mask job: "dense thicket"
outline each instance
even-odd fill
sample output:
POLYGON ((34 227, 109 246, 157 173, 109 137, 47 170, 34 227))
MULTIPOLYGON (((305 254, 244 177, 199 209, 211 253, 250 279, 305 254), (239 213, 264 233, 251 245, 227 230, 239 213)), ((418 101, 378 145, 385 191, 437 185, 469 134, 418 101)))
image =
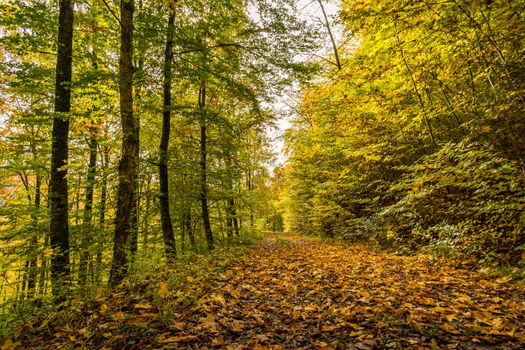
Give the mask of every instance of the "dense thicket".
POLYGON ((378 242, 430 247, 449 252, 459 252, 482 258, 516 263, 525 246, 524 136, 524 65, 525 1, 413 1, 409 0, 383 1, 343 1, 340 20, 345 30, 341 72, 330 66, 321 82, 305 88, 300 115, 295 121, 295 128, 288 133, 289 164, 285 168, 287 191, 281 202, 288 210, 287 215, 292 229, 355 240, 374 240, 378 242))

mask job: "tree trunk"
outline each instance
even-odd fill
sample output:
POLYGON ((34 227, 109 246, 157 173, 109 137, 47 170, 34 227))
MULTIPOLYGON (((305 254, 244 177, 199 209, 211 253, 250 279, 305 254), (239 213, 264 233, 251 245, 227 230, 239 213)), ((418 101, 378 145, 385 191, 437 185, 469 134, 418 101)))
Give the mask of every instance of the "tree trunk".
POLYGON ((102 258, 104 247, 104 243, 106 236, 105 220, 105 216, 107 196, 107 174, 109 163, 109 147, 105 145, 103 148, 103 152, 101 152, 102 167, 101 172, 102 176, 101 183, 101 189, 99 209, 99 228, 97 244, 96 266, 95 269, 95 280, 98 286, 101 280, 102 262, 102 258))
POLYGON ((209 211, 207 199, 207 178, 206 169, 207 165, 206 160, 207 155, 206 146, 207 139, 206 132, 206 112, 205 108, 206 96, 206 91, 205 82, 201 80, 201 85, 199 90, 200 132, 200 148, 201 192, 200 192, 202 212, 202 216, 205 234, 207 245, 210 250, 214 248, 214 243, 209 216, 209 211))
POLYGON ((93 204, 97 158, 97 150, 98 144, 97 137, 98 131, 93 120, 90 128, 89 151, 89 160, 86 189, 85 204, 83 218, 83 222, 81 255, 79 263, 79 286, 85 286, 87 281, 88 265, 90 258, 93 230, 91 225, 93 204))
POLYGON ((227 155, 226 153, 225 161, 227 177, 228 196, 226 209, 227 213, 227 224, 228 236, 231 237, 235 232, 235 235, 239 235, 239 228, 236 209, 235 206, 234 191, 232 169, 232 161, 229 149, 227 155))
MULTIPOLYGON (((36 212, 33 216, 33 222, 35 230, 32 236, 30 242, 31 248, 30 264, 30 268, 28 276, 28 296, 32 297, 36 297, 36 285, 38 262, 37 255, 38 257, 38 231, 39 233, 38 224, 38 215, 36 212)), ((34 209, 37 213, 40 209, 41 203, 41 177, 37 172, 35 175, 35 188, 34 205, 34 209)))
POLYGON ((194 231, 192 225, 192 210, 191 205, 187 205, 185 209, 184 219, 184 223, 188 237, 190 241, 191 248, 195 248, 195 236, 194 231))
MULTIPOLYGON (((131 216, 130 251, 132 261, 134 261, 138 248, 139 224, 140 203, 141 197, 141 186, 139 182, 140 164, 140 117, 137 113, 135 116, 135 134, 137 141, 137 145, 135 153, 137 164, 136 174, 133 185, 134 187, 134 196, 132 200, 131 216)), ((138 76, 135 97, 136 101, 140 104, 141 94, 141 89, 143 81, 144 71, 144 58, 142 51, 138 53, 138 65, 134 79, 138 76)), ((143 0, 138 0, 138 15, 140 16, 143 10, 143 0)))
POLYGON ((230 198, 227 198, 225 202, 226 222, 226 227, 227 237, 233 237, 233 214, 231 213, 232 205, 230 202, 230 198))
POLYGON ((325 24, 331 41, 333 50, 335 55, 336 65, 339 71, 343 68, 342 67, 339 56, 337 47, 330 25, 322 0, 318 0, 318 2, 322 11, 325 20, 325 24))
POLYGON ((151 173, 147 179, 146 183, 146 187, 144 192, 146 195, 146 200, 144 213, 143 226, 143 249, 146 253, 148 250, 149 230, 150 204, 151 203, 150 188, 152 177, 151 173))
POLYGON ((253 170, 248 170, 247 179, 247 183, 249 194, 250 201, 249 202, 249 213, 250 227, 253 228, 254 226, 254 213, 253 204, 251 200, 253 193, 253 179, 254 175, 252 171, 253 170))
POLYGON ((134 186, 137 164, 137 149, 139 141, 136 134, 136 122, 133 112, 133 76, 134 70, 132 62, 133 52, 133 24, 134 0, 120 0, 121 37, 119 66, 120 70, 120 82, 119 86, 122 133, 121 159, 119 164, 118 177, 119 181, 118 188, 113 251, 113 259, 110 273, 109 286, 116 286, 123 280, 127 273, 128 267, 128 243, 131 230, 131 219, 134 195, 134 186))
POLYGON ((176 246, 169 205, 168 149, 169 143, 171 119, 171 90, 172 76, 171 72, 172 68, 173 44, 173 34, 175 18, 175 13, 169 10, 165 48, 164 74, 163 93, 164 108, 163 111, 161 140, 159 148, 159 180, 160 192, 159 201, 160 207, 161 223, 166 255, 168 262, 172 262, 176 256, 176 246))
POLYGON ((60 0, 57 61, 56 66, 55 101, 55 115, 53 119, 51 161, 51 173, 49 194, 50 202, 50 244, 53 251, 51 262, 52 293, 57 303, 63 302, 66 298, 70 275, 69 252, 68 197, 67 169, 68 153, 69 115, 71 104, 71 92, 70 87, 72 71, 73 18, 74 19, 72 0, 60 0))

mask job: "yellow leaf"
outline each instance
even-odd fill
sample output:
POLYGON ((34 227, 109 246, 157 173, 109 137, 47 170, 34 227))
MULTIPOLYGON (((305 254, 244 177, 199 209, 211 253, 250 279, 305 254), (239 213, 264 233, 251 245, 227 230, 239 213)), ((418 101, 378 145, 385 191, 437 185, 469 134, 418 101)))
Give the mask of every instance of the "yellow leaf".
POLYGON ((196 282, 195 281, 194 277, 190 276, 186 276, 186 278, 187 282, 192 283, 196 282))
POLYGON ((151 309, 152 307, 153 306, 149 303, 138 303, 134 305, 134 308, 137 309, 151 309))
POLYGON ((8 340, 4 342, 4 343, 0 348, 2 350, 14 350, 19 346, 21 346, 21 342, 19 341, 13 342, 10 340, 8 340))
POLYGON ((88 328, 87 327, 79 330, 79 334, 83 336, 85 339, 89 339, 92 335, 88 328))
POLYGON ((387 231, 386 235, 387 239, 391 239, 395 236, 395 232, 390 230, 388 231, 387 231))
POLYGON ((456 319, 456 315, 452 314, 450 315, 446 315, 445 317, 448 322, 451 322, 455 320, 456 319))
POLYGON ((167 297, 168 293, 168 286, 166 282, 160 282, 158 293, 158 294, 161 299, 165 299, 167 297))
POLYGON ((496 279, 496 283, 503 284, 508 282, 512 280, 512 276, 506 276, 496 279))
POLYGON ((127 315, 123 312, 117 312, 113 314, 112 315, 113 319, 118 322, 125 320, 127 317, 127 315))
POLYGON ((468 303, 472 302, 471 298, 469 298, 471 297, 465 294, 460 295, 457 299, 460 302, 464 303, 468 303))
POLYGON ((112 333, 111 332, 107 332, 102 334, 105 338, 110 338, 112 337, 112 333))

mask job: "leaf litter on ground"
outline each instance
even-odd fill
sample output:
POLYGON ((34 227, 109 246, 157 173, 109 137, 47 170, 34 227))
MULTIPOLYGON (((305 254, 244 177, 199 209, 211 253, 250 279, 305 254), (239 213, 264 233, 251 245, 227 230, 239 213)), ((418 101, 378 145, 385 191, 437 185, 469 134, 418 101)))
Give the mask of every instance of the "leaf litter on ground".
POLYGON ((364 245, 341 246, 291 235, 267 238, 230 266, 219 269, 209 269, 207 275, 182 277, 185 288, 175 288, 165 280, 150 280, 156 286, 142 295, 135 289, 130 297, 123 290, 109 298, 103 298, 98 308, 86 312, 85 317, 55 331, 6 341, 1 349, 30 348, 64 348, 81 346, 100 349, 195 349, 214 348, 237 349, 466 349, 525 349, 525 292, 521 286, 502 279, 488 277, 486 273, 459 268, 429 255, 399 256, 383 252, 374 252, 364 245))

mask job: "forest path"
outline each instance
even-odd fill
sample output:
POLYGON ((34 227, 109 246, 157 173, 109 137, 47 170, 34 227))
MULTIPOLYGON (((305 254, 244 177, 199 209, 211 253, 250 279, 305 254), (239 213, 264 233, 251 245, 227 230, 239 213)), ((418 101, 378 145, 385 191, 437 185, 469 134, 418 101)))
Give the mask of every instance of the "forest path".
POLYGON ((461 261, 448 261, 436 259, 430 255, 400 256, 385 252, 375 252, 365 245, 342 245, 290 235, 270 235, 255 246, 245 250, 242 258, 223 264, 217 256, 201 256, 212 264, 190 272, 195 263, 181 262, 185 270, 172 270, 169 274, 159 268, 159 276, 146 276, 139 282, 129 283, 111 292, 110 298, 102 296, 91 308, 75 303, 62 314, 58 313, 25 337, 21 334, 17 343, 7 342, 1 346, 2 350, 25 349, 206 349, 334 349, 525 349, 525 291, 522 283, 510 283, 511 277, 490 278, 487 271, 472 271, 462 267, 461 261), (180 280, 178 286, 172 283, 172 277, 180 280))
POLYGON ((365 246, 354 245, 348 247, 291 236, 275 236, 265 240, 244 259, 210 282, 210 293, 200 301, 200 308, 189 315, 184 313, 175 323, 181 333, 162 336, 157 340, 166 345, 171 343, 190 348, 273 349, 408 349, 516 349, 525 347, 525 312, 524 291, 516 286, 507 285, 508 279, 491 280, 481 273, 455 268, 428 255, 408 256, 397 256, 382 252, 372 252, 365 246))

